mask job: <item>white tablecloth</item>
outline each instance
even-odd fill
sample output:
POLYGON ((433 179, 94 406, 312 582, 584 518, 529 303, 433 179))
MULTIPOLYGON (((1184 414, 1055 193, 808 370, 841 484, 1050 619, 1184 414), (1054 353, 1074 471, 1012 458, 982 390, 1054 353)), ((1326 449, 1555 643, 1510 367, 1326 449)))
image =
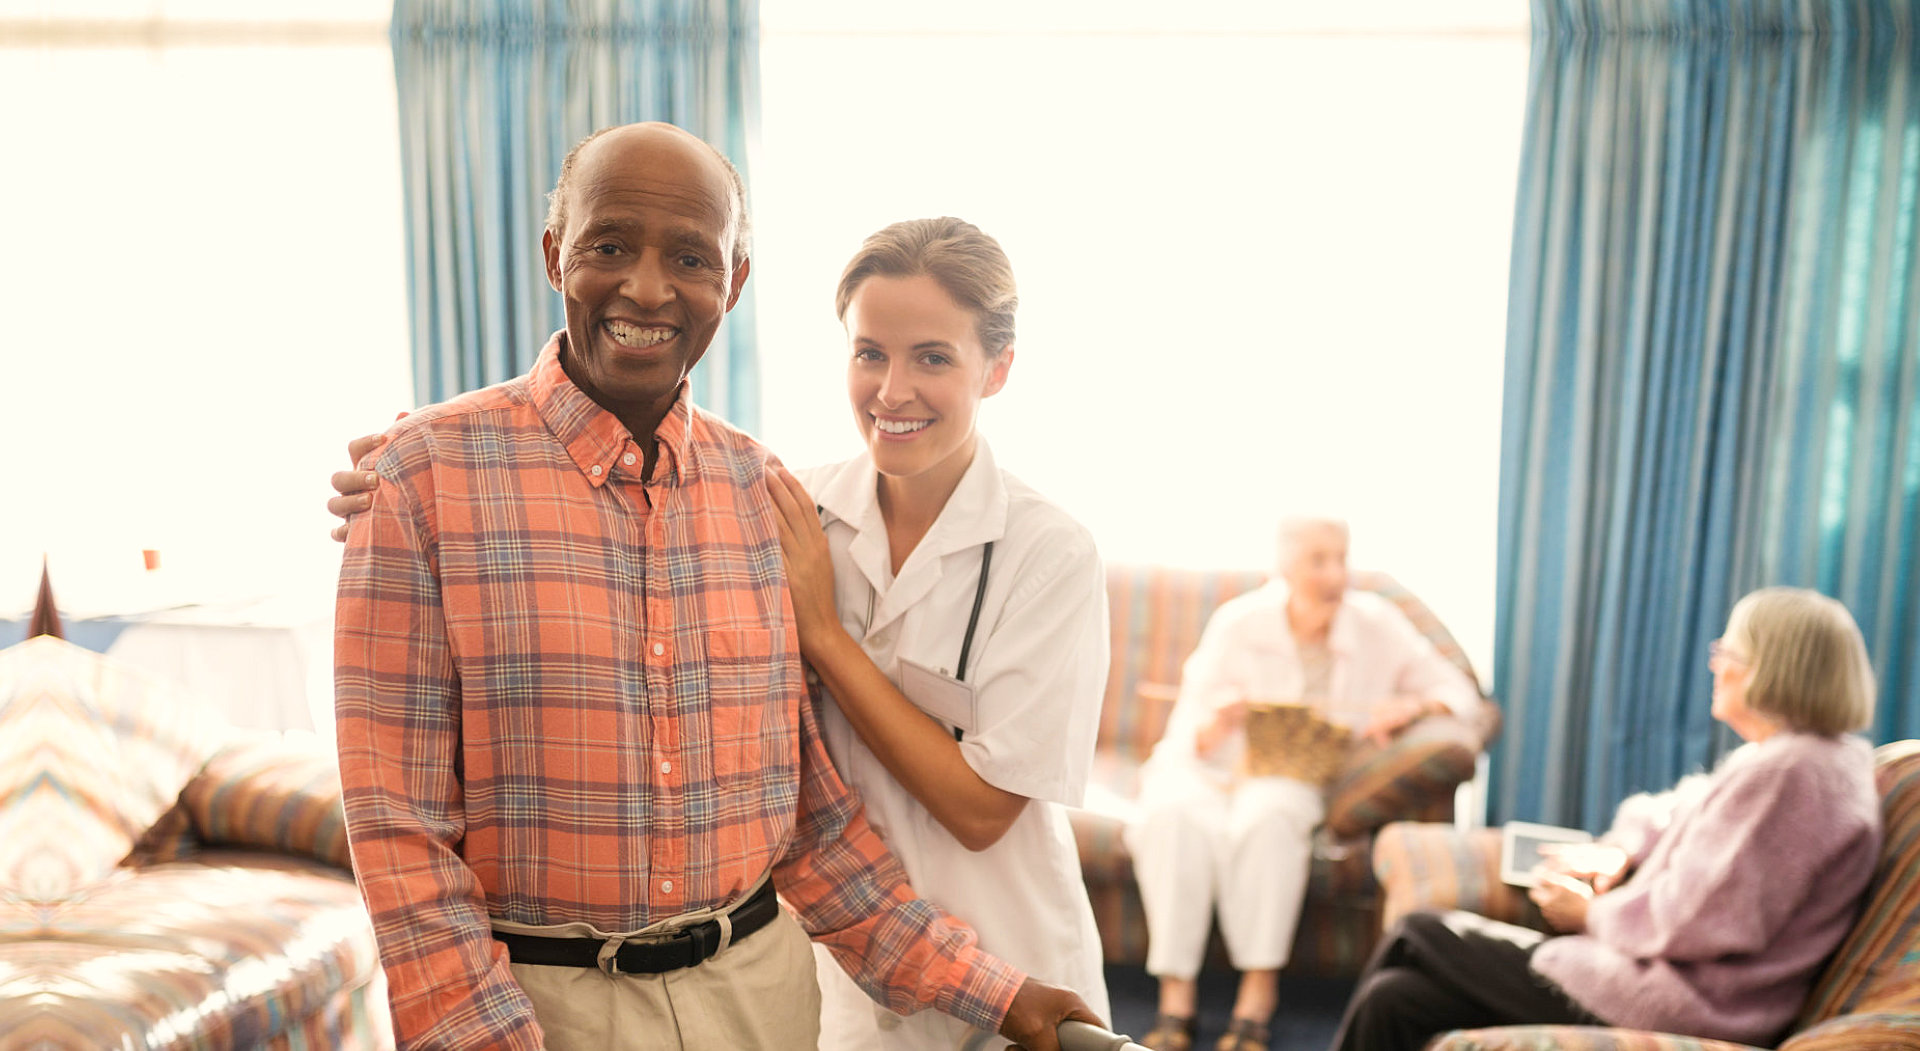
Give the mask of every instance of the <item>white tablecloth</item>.
POLYGON ((189 607, 152 614, 127 627, 107 649, 107 655, 159 677, 184 695, 205 700, 215 713, 234 726, 280 730, 311 728, 331 743, 333 737, 332 696, 331 609, 317 610, 286 603, 252 603, 240 605, 189 607))

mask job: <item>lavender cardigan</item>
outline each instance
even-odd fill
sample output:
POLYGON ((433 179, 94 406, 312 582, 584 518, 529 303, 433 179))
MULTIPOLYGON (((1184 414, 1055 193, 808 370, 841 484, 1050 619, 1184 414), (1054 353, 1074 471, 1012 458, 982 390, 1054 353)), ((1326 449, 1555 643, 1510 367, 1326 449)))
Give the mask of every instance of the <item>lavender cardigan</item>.
POLYGON ((1612 1025, 1770 1046, 1797 1013, 1822 965, 1850 928, 1881 851, 1880 809, 1869 745, 1863 739, 1784 732, 1731 754, 1696 793, 1680 793, 1667 826, 1637 828, 1639 864, 1630 880, 1591 903, 1587 934, 1550 939, 1533 953, 1532 968, 1612 1025))

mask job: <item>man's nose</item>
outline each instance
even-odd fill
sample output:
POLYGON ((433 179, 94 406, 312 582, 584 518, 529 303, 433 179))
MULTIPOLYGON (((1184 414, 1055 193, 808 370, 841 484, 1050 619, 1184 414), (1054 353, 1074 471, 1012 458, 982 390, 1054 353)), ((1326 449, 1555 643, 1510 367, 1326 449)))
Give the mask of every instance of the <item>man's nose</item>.
POLYGON ((623 277, 621 293, 643 309, 652 309, 671 301, 674 296, 674 288, 669 276, 668 261, 659 253, 643 252, 630 264, 623 277))

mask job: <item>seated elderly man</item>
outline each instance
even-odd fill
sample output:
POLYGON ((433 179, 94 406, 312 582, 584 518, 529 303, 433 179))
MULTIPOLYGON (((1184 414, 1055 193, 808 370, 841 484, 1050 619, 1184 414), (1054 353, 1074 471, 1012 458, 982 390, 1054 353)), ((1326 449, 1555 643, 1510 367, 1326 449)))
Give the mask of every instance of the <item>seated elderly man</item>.
POLYGON ((1287 962, 1306 886, 1314 832, 1325 812, 1324 781, 1311 770, 1339 756, 1310 756, 1286 745, 1249 748, 1249 722, 1290 714, 1298 741, 1318 741, 1322 749, 1342 749, 1343 730, 1362 737, 1388 738, 1430 713, 1469 713, 1479 700, 1475 686, 1383 598, 1347 589, 1349 528, 1340 520, 1301 517, 1281 523, 1278 579, 1220 606, 1184 668, 1181 690, 1163 738, 1144 769, 1141 817, 1126 832, 1150 928, 1147 969, 1160 980, 1159 1015, 1145 1042, 1158 1051, 1186 1051, 1194 1040, 1196 984, 1217 899, 1228 954, 1242 976, 1229 1029, 1218 1051, 1264 1051, 1276 999, 1277 971, 1287 962))

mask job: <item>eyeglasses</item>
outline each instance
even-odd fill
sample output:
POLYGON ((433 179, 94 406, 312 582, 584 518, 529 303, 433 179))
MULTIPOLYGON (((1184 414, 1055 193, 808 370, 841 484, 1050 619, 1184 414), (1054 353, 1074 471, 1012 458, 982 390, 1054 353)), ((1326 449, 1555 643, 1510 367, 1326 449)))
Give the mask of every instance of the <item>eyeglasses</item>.
POLYGON ((1708 644, 1709 661, 1724 660, 1731 663, 1743 665, 1748 663, 1744 655, 1725 643, 1724 639, 1715 639, 1708 644))

